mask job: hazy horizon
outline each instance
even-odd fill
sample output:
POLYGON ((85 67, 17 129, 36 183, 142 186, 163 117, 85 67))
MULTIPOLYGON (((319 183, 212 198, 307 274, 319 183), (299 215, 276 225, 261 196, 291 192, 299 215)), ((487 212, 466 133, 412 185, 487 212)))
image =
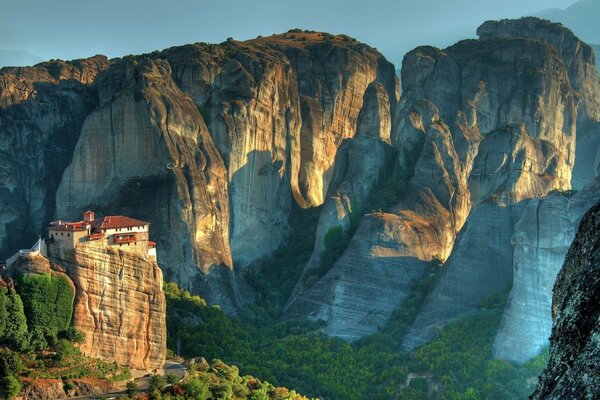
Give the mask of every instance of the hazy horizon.
POLYGON ((521 16, 552 8, 564 8, 574 3, 574 0, 533 0, 526 2, 515 0, 488 1, 460 0, 451 3, 438 0, 424 0, 418 4, 406 1, 373 0, 367 7, 359 0, 303 1, 262 0, 254 3, 237 0, 231 2, 180 0, 167 4, 155 0, 145 1, 120 1, 110 0, 100 3, 72 0, 39 3, 33 0, 15 2, 0 0, 4 12, 0 16, 0 52, 23 52, 45 59, 72 59, 104 54, 110 58, 153 51, 177 45, 198 42, 220 43, 230 37, 241 40, 283 32, 297 28, 347 34, 378 49, 398 67, 405 52, 419 45, 428 44, 444 47, 466 37, 474 37, 476 27, 485 20, 521 16))

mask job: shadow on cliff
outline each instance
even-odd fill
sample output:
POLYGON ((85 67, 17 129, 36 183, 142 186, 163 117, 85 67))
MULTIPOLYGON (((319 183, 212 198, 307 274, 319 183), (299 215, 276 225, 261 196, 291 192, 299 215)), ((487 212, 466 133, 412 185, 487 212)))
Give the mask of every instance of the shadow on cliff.
POLYGON ((261 258, 268 256, 280 246, 283 237, 287 235, 289 226, 288 218, 294 202, 291 189, 289 157, 286 165, 283 160, 275 159, 270 151, 262 151, 254 150, 246 154, 246 164, 231 175, 229 191, 230 215, 230 245, 235 267, 244 267, 261 258))
POLYGON ((0 259, 9 257, 21 248, 27 248, 33 244, 38 236, 46 233, 45 228, 54 218, 56 208, 55 197, 64 171, 71 162, 85 119, 98 105, 97 89, 92 85, 86 85, 74 79, 62 79, 58 83, 44 82, 33 82, 34 94, 25 101, 12 105, 0 110, 1 141, 7 141, 6 150, 0 151, 0 155, 8 169, 5 174, 14 179, 15 186, 12 190, 5 186, 0 188, 0 202, 3 214, 16 215, 4 225, 7 236, 0 239, 0 259), (58 114, 53 119, 50 114, 58 114))

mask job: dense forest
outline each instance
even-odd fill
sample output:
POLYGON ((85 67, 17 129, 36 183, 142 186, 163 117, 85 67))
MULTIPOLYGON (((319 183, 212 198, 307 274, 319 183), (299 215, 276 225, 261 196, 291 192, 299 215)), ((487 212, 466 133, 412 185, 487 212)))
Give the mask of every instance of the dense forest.
MULTIPOLYGON (((296 228, 287 244, 281 247, 269 261, 265 261, 247 278, 259 294, 258 302, 241 315, 232 319, 225 315, 218 306, 208 306, 202 298, 193 295, 172 283, 166 284, 168 345, 173 352, 184 357, 202 356, 208 359, 221 359, 238 367, 242 373, 256 376, 276 384, 292 388, 302 393, 324 399, 419 399, 428 398, 453 399, 526 399, 533 390, 539 374, 547 363, 547 351, 525 365, 520 366, 507 361, 492 359, 492 347, 510 288, 483 301, 477 313, 463 318, 448 326, 438 338, 410 353, 403 353, 400 346, 403 337, 442 267, 433 262, 424 277, 415 287, 411 296, 380 331, 351 344, 320 334, 320 322, 285 320, 280 319, 283 305, 299 276, 299 272, 311 253, 314 235, 310 226, 316 223, 317 212, 309 210, 296 215, 296 228)), ((327 248, 331 252, 340 252, 345 243, 343 238, 333 233, 327 248)))

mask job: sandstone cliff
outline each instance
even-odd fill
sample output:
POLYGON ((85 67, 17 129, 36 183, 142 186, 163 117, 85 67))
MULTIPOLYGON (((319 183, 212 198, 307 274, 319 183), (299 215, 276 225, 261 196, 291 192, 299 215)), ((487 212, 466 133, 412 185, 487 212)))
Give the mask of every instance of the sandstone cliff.
POLYGON ((72 62, 54 62, 27 69, 3 69, 0 82, 3 148, 10 157, 4 159, 0 202, 0 252, 5 258, 40 234, 43 224, 53 218, 73 218, 84 209, 93 208, 106 214, 126 214, 153 221, 152 238, 160 245, 159 260, 167 276, 233 313, 253 298, 232 267, 248 265, 277 249, 288 232, 288 216, 295 202, 300 208, 321 205, 328 190, 338 145, 355 135, 367 88, 376 81, 381 106, 362 117, 368 125, 381 116, 388 125, 397 101, 397 80, 392 66, 375 50, 348 37, 311 32, 294 32, 243 42, 231 40, 219 45, 196 44, 110 61, 102 57, 72 62), (8 235, 7 230, 21 233, 8 235))
POLYGON ((65 277, 73 288, 75 294, 71 324, 84 333, 85 341, 80 346, 81 351, 88 356, 118 363, 134 370, 151 371, 162 368, 165 360, 166 352, 166 303, 162 287, 163 283, 162 272, 156 263, 140 251, 136 252, 114 249, 97 245, 93 241, 77 246, 75 250, 66 250, 50 246, 50 258, 45 258, 39 255, 19 258, 6 272, 10 275, 25 273, 48 273, 65 277))
POLYGON ((531 398, 536 400, 541 399, 564 399, 569 398, 596 399, 600 390, 600 375, 597 368, 600 363, 600 304, 598 300, 600 296, 600 235, 598 234, 600 225, 600 205, 596 204, 583 218, 575 239, 568 252, 563 266, 555 283, 552 304, 552 329, 549 364, 540 377, 537 388, 531 398))
POLYGON ((7 258, 17 250, 33 242, 47 222, 53 218, 55 210, 55 194, 64 170, 69 163, 85 117, 97 105, 97 97, 93 83, 97 75, 107 68, 109 63, 105 56, 98 56, 88 59, 69 62, 52 61, 25 68, 4 68, 0 70, 0 258, 7 258))
POLYGON ((401 195, 385 212, 365 215, 346 251, 327 274, 312 288, 296 293, 287 306, 287 317, 323 318, 327 323, 326 332, 350 340, 376 330, 402 302, 430 261, 447 259, 445 271, 407 338, 405 345, 407 349, 430 338, 448 321, 477 306, 482 299, 509 285, 512 278, 512 252, 510 241, 514 224, 518 221, 524 200, 569 188, 574 158, 577 113, 574 88, 570 85, 568 72, 556 49, 545 41, 522 38, 511 38, 500 40, 463 41, 444 50, 425 47, 416 49, 405 57, 402 72, 403 94, 394 118, 391 141, 397 152, 395 167, 386 182, 401 188, 401 195), (481 258, 492 262, 483 269, 475 258, 470 261, 452 253, 453 249, 470 258, 474 246, 482 250, 481 258), (502 235, 497 251, 487 251, 492 237, 484 232, 502 235), (454 244, 459 235, 461 243, 458 248, 454 244), (463 227, 470 213, 468 227, 463 227), (466 295, 453 298, 462 291, 466 295))
MULTIPOLYGON (((228 168, 231 228, 231 250, 235 264, 244 266, 278 248, 288 231, 288 217, 294 201, 301 207, 322 205, 330 183, 337 150, 342 141, 355 135, 365 92, 372 82, 380 83, 379 96, 387 97, 392 110, 397 102, 395 68, 373 49, 350 38, 314 32, 293 32, 242 42, 232 40, 218 46, 197 44, 165 51, 162 55, 167 58, 173 67, 174 80, 210 117, 209 130, 228 168)), ((376 115, 365 118, 390 118, 376 115)))
POLYGON ((232 267, 228 236, 229 222, 226 170, 198 110, 192 100, 175 85, 171 78, 171 68, 166 61, 142 58, 138 59, 128 58, 115 63, 97 82, 100 104, 86 119, 70 165, 66 170, 56 195, 57 215, 63 218, 76 218, 82 209, 93 208, 105 214, 120 214, 127 213, 152 222, 152 234, 163 251, 161 261, 169 278, 206 292, 211 301, 222 301, 224 307, 233 308, 236 296, 231 293, 230 272, 226 271, 223 278, 210 283, 198 278, 198 269, 206 274, 215 266, 232 267))

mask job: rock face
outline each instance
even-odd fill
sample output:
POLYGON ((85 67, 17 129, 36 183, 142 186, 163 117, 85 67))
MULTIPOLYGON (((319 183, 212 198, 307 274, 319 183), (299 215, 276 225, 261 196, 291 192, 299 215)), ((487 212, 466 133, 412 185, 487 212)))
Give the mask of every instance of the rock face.
POLYGON ((553 320, 549 364, 540 377, 537 388, 531 398, 535 400, 572 398, 595 399, 600 391, 600 376, 597 370, 600 360, 600 297, 600 220, 600 205, 596 205, 583 218, 576 237, 567 254, 564 265, 559 273, 555 284, 552 305, 552 316, 553 320))
POLYGON ((44 225, 51 220, 55 211, 55 194, 64 170, 69 163, 85 117, 97 105, 97 95, 93 83, 97 75, 107 68, 109 63, 105 56, 69 62, 55 61, 39 64, 35 67, 17 68, 4 68, 0 70, 0 258, 6 258, 19 249, 34 242, 44 225))
POLYGON ((198 278, 198 268, 206 275, 215 266, 232 267, 228 233, 228 218, 227 175, 223 162, 193 101, 179 89, 171 79, 171 69, 167 61, 143 59, 125 59, 113 65, 97 83, 99 94, 100 104, 86 119, 71 163, 65 172, 56 195, 58 217, 74 219, 81 209, 94 208, 106 214, 120 214, 129 212, 139 218, 153 221, 152 234, 163 251, 162 258, 168 278, 203 291, 211 301, 218 301, 221 293, 225 296, 224 307, 233 308, 236 297, 231 291, 231 279, 216 279, 210 283, 198 278))
POLYGON ((368 206, 367 201, 370 191, 378 182, 383 181, 393 168, 396 153, 393 147, 389 144, 391 127, 390 99, 382 84, 375 82, 370 85, 365 95, 363 107, 359 115, 357 133, 354 138, 346 139, 340 146, 337 151, 334 170, 325 203, 320 214, 313 253, 298 284, 296 291, 304 289, 304 278, 313 270, 321 265, 321 256, 326 249, 325 238, 327 234, 337 227, 342 228, 342 235, 348 235, 352 218, 363 213, 368 206))
MULTIPOLYGON (((312 288, 295 293, 287 308, 288 317, 325 318, 329 334, 352 340, 377 329, 401 303, 431 260, 446 260, 445 271, 406 340, 405 347, 410 348, 431 338, 445 323, 474 308, 486 297, 508 286, 512 279, 512 250, 510 241, 514 224, 518 221, 527 199, 544 195, 553 190, 569 190, 574 157, 577 114, 574 91, 569 80, 569 74, 559 54, 551 44, 540 39, 512 38, 499 40, 464 41, 443 50, 426 47, 416 49, 405 57, 402 72, 403 95, 394 118, 391 141, 397 152, 395 168, 387 183, 399 187, 402 194, 386 212, 366 215, 346 251, 329 272, 312 288), (472 255, 473 245, 482 250, 481 258, 491 262, 483 269, 474 257, 472 264, 464 259, 472 255), (492 235, 499 235, 497 244, 487 243, 492 235), (455 241, 460 235, 460 245, 456 248, 455 241)), ((326 206, 323 213, 332 213, 326 206)))
POLYGON ((105 213, 127 214, 153 222, 153 238, 161 248, 160 261, 168 278, 233 312, 252 298, 232 267, 245 266, 277 249, 288 233, 288 216, 295 203, 303 208, 322 204, 330 182, 337 149, 344 139, 355 136, 366 90, 374 82, 373 93, 379 103, 363 115, 364 126, 383 121, 375 130, 389 131, 390 119, 397 101, 397 81, 393 67, 375 50, 348 37, 306 32, 294 32, 243 42, 231 40, 219 45, 195 44, 109 62, 101 57, 69 63, 57 62, 24 69, 3 69, 0 78, 0 121, 4 152, 10 153, 1 166, 0 207, 0 253, 6 258, 39 234, 43 223, 55 218, 71 218, 89 207, 105 213), (18 159, 19 152, 29 154, 25 160, 18 159), (8 230, 23 233, 7 235, 8 230))
MULTIPOLYGON (((574 160, 576 128, 590 122, 595 100, 589 99, 589 112, 585 110, 579 120, 575 104, 577 91, 568 88, 578 66, 570 63, 583 63, 586 71, 590 67, 586 58, 559 52, 554 39, 518 26, 528 21, 502 21, 510 27, 489 31, 497 22, 486 23, 478 31, 482 40, 465 44, 481 49, 529 48, 530 56, 514 58, 523 74, 549 83, 553 76, 560 77, 553 88, 544 83, 539 86, 548 91, 544 102, 535 86, 523 91, 524 85, 517 89, 518 96, 510 95, 498 110, 503 114, 499 120, 520 121, 519 125, 514 125, 487 133, 477 149, 477 153, 469 178, 469 188, 474 204, 480 204, 473 209, 441 277, 424 304, 403 343, 404 350, 409 350, 429 340, 450 321, 475 309, 482 300, 510 285, 513 280, 513 259, 522 256, 518 248, 513 258, 513 228, 520 218, 528 199, 543 196, 553 190, 561 191, 569 188, 574 160), (485 221, 487 216, 480 212, 481 203, 489 200, 506 209, 495 218, 485 221), (481 230, 492 229, 493 233, 468 234, 470 229, 481 230), (527 101, 537 98, 536 105, 527 106, 527 101), (473 248, 485 254, 481 257, 473 254, 473 248), (490 234, 494 235, 494 243, 486 243, 490 234), (535 62, 546 58, 539 67, 534 67, 535 62), (524 60, 534 61, 527 69, 524 60), (557 104, 551 105, 558 98, 565 99, 557 104), (539 106, 539 113, 530 112, 539 106), (519 97, 523 103, 518 105, 519 97)), ((497 102, 484 93, 475 104, 479 133, 491 114, 494 118, 500 114, 481 111, 497 102)), ((537 352, 542 345, 543 325, 528 342, 531 346, 518 355, 513 351, 512 359, 537 352)), ((544 300, 544 283, 552 280, 552 271, 539 271, 540 285, 533 289, 538 300, 544 300)), ((586 47, 564 28, 545 22, 538 22, 540 31, 546 23, 550 28, 562 30, 565 37, 574 41, 568 45, 586 47)), ((511 298, 512 304, 534 300, 519 292, 518 284, 511 298)), ((540 314, 530 309, 526 326, 531 328, 540 314)), ((577 80, 588 90, 596 84, 592 78, 584 84, 585 79, 577 80)), ((545 239, 557 243, 562 240, 553 236, 545 239)), ((484 58, 492 61, 497 53, 493 52, 484 58)), ((482 87, 502 87, 506 83, 489 86, 486 82, 482 87)), ((497 69, 498 76, 507 77, 506 72, 497 69)), ((503 58, 511 53, 506 50, 502 50, 503 58)), ((511 333, 518 337, 519 328, 511 333)), ((465 45, 461 43, 446 50, 465 45)), ((586 167, 591 170, 589 159, 586 167)), ((544 267, 541 261, 536 267, 544 267)))
POLYGON ((580 190, 595 177, 595 170, 590 168, 597 159, 597 150, 600 145, 600 102, 598 95, 600 88, 600 78, 597 71, 595 52, 592 47, 578 39, 571 31, 558 24, 532 17, 515 20, 488 21, 478 28, 477 33, 482 40, 495 40, 516 37, 525 37, 546 42, 553 46, 559 53, 567 69, 570 81, 575 91, 579 103, 578 118, 578 132, 577 141, 578 153, 573 171, 573 187, 580 190))
POLYGON ((536 356, 547 345, 551 330, 551 312, 552 290, 554 283, 584 212, 600 199, 600 180, 596 180, 569 198, 559 195, 553 195, 545 198, 532 200, 516 225, 512 241, 514 247, 513 270, 513 285, 503 317, 501 325, 496 337, 493 352, 495 358, 506 359, 519 363, 525 362, 536 356))
POLYGON ((166 354, 166 303, 162 289, 163 280, 161 271, 157 264, 146 257, 126 251, 114 250, 107 248, 96 248, 92 245, 78 246, 73 254, 64 253, 55 255, 75 285, 76 289, 73 320, 72 325, 84 332, 85 340, 80 349, 86 354, 93 357, 111 360, 134 369, 149 371, 162 368, 166 354))
MULTIPOLYGON (((302 207, 321 205, 328 190, 337 150, 342 141, 355 135, 360 111, 363 107, 363 96, 372 82, 380 83, 378 95, 387 97, 392 109, 397 102, 395 69, 378 52, 349 38, 318 33, 292 32, 245 42, 230 41, 219 46, 197 44, 163 52, 171 64, 176 82, 210 117, 209 129, 228 169, 231 223, 231 251, 236 265, 244 266, 278 248, 288 229, 288 217, 294 201, 302 207)), ((369 118, 387 120, 388 116, 378 116, 378 108, 369 118)))
POLYGON ((118 363, 135 370, 150 371, 162 368, 166 357, 166 302, 162 288, 163 280, 162 273, 156 262, 141 252, 97 245, 96 242, 86 242, 70 250, 49 245, 49 259, 39 255, 30 257, 21 257, 7 270, 8 274, 23 273, 51 273, 65 277, 74 288, 75 295, 72 325, 84 333, 85 341, 80 346, 81 351, 88 356, 118 363))

